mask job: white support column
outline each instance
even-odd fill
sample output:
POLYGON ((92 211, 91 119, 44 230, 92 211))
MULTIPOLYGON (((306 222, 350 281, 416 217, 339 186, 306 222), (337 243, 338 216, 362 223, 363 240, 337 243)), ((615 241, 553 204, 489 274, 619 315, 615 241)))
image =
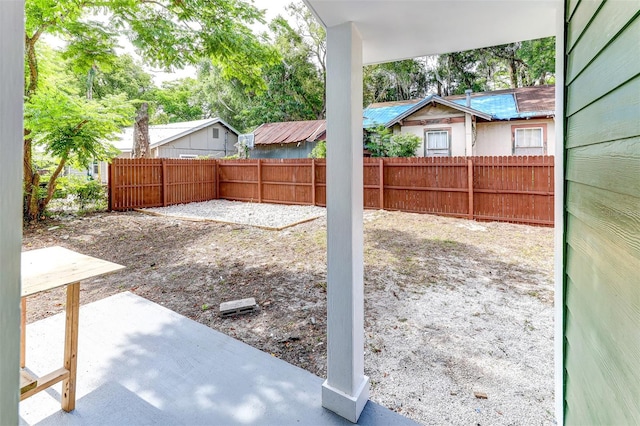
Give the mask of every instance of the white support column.
POLYGON ((565 226, 564 203, 564 148, 565 144, 564 135, 564 66, 565 58, 564 54, 565 46, 564 34, 565 30, 565 1, 558 8, 556 18, 556 41, 555 100, 556 104, 555 111, 555 128, 556 136, 554 164, 554 276, 555 283, 554 294, 554 333, 555 417, 557 426, 563 426, 564 422, 564 255, 565 235, 564 230, 565 226))
POLYGON ((0 62, 0 124, 0 175, 0 425, 18 425, 20 328, 20 263, 22 220, 22 158, 23 134, 22 128, 24 75, 24 0, 9 0, 0 2, 0 62))
POLYGON ((362 79, 362 40, 353 22, 327 28, 327 198, 328 234, 327 263, 328 267, 327 286, 327 351, 328 357, 327 378, 322 387, 322 403, 324 407, 355 423, 368 400, 369 392, 369 379, 364 374, 363 232, 363 170, 362 111, 363 92, 362 79))

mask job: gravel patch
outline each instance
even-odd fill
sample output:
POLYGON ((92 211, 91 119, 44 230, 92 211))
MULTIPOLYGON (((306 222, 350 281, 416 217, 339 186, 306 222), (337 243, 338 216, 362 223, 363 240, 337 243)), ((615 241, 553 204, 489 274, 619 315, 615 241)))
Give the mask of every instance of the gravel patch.
POLYGON ((175 205, 164 207, 141 209, 140 211, 159 215, 239 224, 279 230, 322 217, 326 215, 326 209, 322 207, 310 206, 256 203, 222 200, 209 201, 175 205))

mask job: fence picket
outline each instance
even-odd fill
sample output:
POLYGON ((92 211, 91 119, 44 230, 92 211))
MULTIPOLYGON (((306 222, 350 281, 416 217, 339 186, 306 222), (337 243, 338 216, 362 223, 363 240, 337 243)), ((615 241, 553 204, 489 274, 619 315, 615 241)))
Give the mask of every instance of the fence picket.
MULTIPOLYGON (((554 172, 552 156, 510 157, 398 158, 364 159, 364 207, 434 214, 488 221, 504 221, 549 226, 553 225, 554 172)), ((114 159, 109 166, 109 209, 122 210, 219 199, 326 206, 326 160, 304 159, 219 160, 146 159, 114 159)))

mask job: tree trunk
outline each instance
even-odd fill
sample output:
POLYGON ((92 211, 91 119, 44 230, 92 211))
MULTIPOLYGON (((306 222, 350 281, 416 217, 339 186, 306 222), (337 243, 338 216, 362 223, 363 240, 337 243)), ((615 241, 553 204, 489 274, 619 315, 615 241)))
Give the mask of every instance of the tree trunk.
POLYGON ((509 62, 510 76, 511 84, 512 88, 518 88, 518 75, 517 62, 513 59, 512 58, 509 62))
POLYGON ((24 161, 23 162, 23 183, 24 187, 23 216, 26 221, 31 221, 38 220, 40 213, 38 204, 40 176, 38 172, 33 170, 32 155, 32 141, 30 137, 30 131, 26 129, 24 131, 25 138, 23 144, 24 161))
POLYGON ((90 69, 89 68, 87 79, 87 92, 86 96, 88 100, 92 100, 93 98, 93 88, 95 76, 97 68, 97 67, 94 63, 90 69))
POLYGON ((135 120, 133 137, 134 139, 133 143, 132 158, 148 158, 150 155, 149 125, 148 106, 146 102, 141 104, 141 105, 135 120))

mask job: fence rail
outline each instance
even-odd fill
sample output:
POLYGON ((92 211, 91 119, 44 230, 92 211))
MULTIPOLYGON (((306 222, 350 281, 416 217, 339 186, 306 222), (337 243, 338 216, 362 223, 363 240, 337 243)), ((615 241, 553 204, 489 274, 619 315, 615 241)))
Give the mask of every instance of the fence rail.
MULTIPOLYGON (((548 226, 553 226, 554 200, 554 161, 553 156, 506 157, 367 158, 363 158, 364 208, 435 214, 487 221, 501 221, 548 226)), ((165 159, 117 159, 109 166, 109 209, 122 210, 218 199, 258 202, 326 206, 326 161, 317 159, 190 160, 165 159)))

